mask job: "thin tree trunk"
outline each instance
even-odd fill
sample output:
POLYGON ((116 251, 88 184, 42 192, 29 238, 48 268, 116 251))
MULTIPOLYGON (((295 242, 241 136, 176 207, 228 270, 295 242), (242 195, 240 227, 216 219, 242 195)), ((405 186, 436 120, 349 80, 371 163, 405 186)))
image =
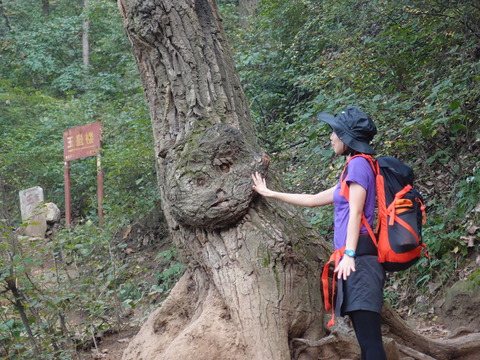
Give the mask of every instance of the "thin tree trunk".
MULTIPOLYGON (((88 68, 90 64, 90 46, 89 39, 90 25, 90 21, 88 16, 85 16, 85 18, 82 25, 82 47, 83 65, 85 69, 89 69, 88 68)), ((85 12, 86 13, 88 8, 89 2, 89 0, 83 0, 84 13, 85 12)))
POLYGON ((50 4, 49 0, 42 0, 42 5, 43 15, 46 17, 48 17, 50 13, 50 4))
POLYGON ((239 0, 238 5, 240 21, 242 27, 246 27, 251 23, 251 19, 255 14, 258 7, 258 0, 239 0))
POLYGON ((22 301, 23 298, 20 292, 15 283, 15 279, 7 279, 6 281, 8 289, 10 290, 14 298, 13 303, 15 307, 19 313, 26 332, 28 336, 30 342, 32 346, 35 359, 39 359, 41 354, 35 340, 35 338, 30 326, 27 315, 26 316, 25 308, 22 301))
MULTIPOLYGON (((8 16, 6 12, 2 2, 0 0, 0 13, 3 18, 4 18, 6 28, 10 31, 11 29, 10 21, 8 16)), ((0 34, 1 35, 3 35, 1 31, 0 34)))
MULTIPOLYGON (((33 350, 33 353, 36 359, 39 359, 41 354, 37 344, 28 319, 23 302, 24 297, 18 288, 15 280, 13 276, 13 269, 11 267, 0 270, 5 273, 9 272, 9 276, 5 279, 6 291, 10 291, 13 297, 12 303, 20 315, 22 322, 24 326, 33 350)), ((12 222, 6 204, 6 192, 4 186, 4 182, 3 175, 0 174, 0 220, 10 226, 12 222)), ((16 254, 17 244, 17 240, 14 236, 10 236, 11 248, 7 253, 11 258, 16 254)), ((4 226, 0 226, 0 235, 4 235, 5 230, 4 226)))
MULTIPOLYGON (((0 220, 6 221, 9 226, 11 222, 10 217, 6 204, 7 199, 4 184, 4 177, 1 173, 0 176, 0 220)), ((0 227, 0 234, 3 235, 4 229, 3 227, 0 227)))

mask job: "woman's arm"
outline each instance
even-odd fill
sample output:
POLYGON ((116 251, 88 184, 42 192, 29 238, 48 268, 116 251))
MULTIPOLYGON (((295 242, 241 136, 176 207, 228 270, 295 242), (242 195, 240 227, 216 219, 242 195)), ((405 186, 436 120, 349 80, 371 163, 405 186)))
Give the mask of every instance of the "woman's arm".
MULTIPOLYGON (((366 190, 360 185, 356 183, 350 183, 349 190, 349 213, 350 213, 347 227, 346 250, 352 250, 356 251, 361 225, 361 223, 366 196, 366 190)), ((355 271, 355 262, 354 258, 345 255, 335 270, 339 279, 343 277, 345 281, 352 271, 355 271)))
POLYGON ((298 194, 277 192, 267 188, 265 179, 258 173, 252 174, 252 177, 254 184, 252 188, 262 196, 279 200, 297 206, 312 207, 316 207, 331 204, 333 203, 333 194, 336 186, 316 194, 298 194))

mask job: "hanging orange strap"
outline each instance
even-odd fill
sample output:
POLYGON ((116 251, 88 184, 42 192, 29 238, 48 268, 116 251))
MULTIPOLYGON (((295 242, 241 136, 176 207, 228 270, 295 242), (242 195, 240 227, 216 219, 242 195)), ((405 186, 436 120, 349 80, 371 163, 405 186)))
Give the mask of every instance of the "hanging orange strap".
POLYGON ((426 215, 426 210, 425 206, 422 201, 418 198, 414 199, 420 204, 420 208, 422 212, 422 225, 425 225, 427 220, 426 215))
POLYGON ((324 266, 322 274, 322 280, 325 311, 332 311, 332 317, 327 326, 332 326, 334 323, 335 316, 334 301, 336 285, 335 274, 332 279, 332 292, 330 297, 328 279, 329 267, 332 262, 336 268, 338 264, 344 253, 345 247, 335 250, 331 256, 329 260, 324 266))

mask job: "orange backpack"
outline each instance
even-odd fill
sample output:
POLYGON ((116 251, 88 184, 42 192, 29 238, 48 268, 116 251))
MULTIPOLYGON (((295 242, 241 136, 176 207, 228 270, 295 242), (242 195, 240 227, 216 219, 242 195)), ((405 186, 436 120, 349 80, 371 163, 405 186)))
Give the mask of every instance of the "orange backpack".
MULTIPOLYGON (((422 197, 418 191, 413 188, 413 170, 395 157, 387 156, 380 156, 375 159, 367 155, 355 155, 367 159, 372 167, 376 179, 377 215, 377 226, 375 235, 364 217, 362 222, 366 227, 371 238, 378 248, 378 257, 385 270, 391 272, 405 270, 414 264, 422 255, 422 249, 427 248, 422 239, 422 226, 426 221, 426 212, 422 197)), ((348 199, 348 187, 345 179, 341 184, 341 190, 348 199)))
MULTIPOLYGON (((363 214, 362 223, 366 228, 373 242, 378 247, 378 259, 386 271, 391 272, 405 270, 414 264, 422 255, 422 249, 426 249, 426 245, 422 241, 422 226, 426 221, 426 212, 422 197, 418 191, 413 188, 413 170, 398 159, 390 156, 380 156, 375 159, 369 155, 362 154, 351 157, 349 161, 355 157, 362 157, 369 161, 375 175, 377 204, 377 224, 375 234, 363 214)), ((333 308, 335 281, 333 281, 331 299, 328 290, 328 270, 330 263, 334 263, 336 267, 343 254, 344 248, 335 251, 328 263, 324 267, 322 277, 325 307, 327 311, 333 308)), ((347 183, 348 161, 341 175, 340 194, 349 200, 349 188, 347 183)), ((329 324, 333 324, 334 316, 329 324)), ((428 257, 426 250, 424 255, 428 257)))

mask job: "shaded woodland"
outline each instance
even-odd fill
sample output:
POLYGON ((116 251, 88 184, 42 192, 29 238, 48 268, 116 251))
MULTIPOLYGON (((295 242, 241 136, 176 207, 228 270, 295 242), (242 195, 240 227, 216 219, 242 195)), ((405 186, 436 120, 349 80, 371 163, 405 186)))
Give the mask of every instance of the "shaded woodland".
MULTIPOLYGON (((191 134, 191 108, 195 117, 205 119, 202 107, 213 99, 205 97, 212 89, 194 95, 177 88, 178 94, 187 93, 183 109, 186 121, 179 145, 165 142, 164 128, 154 119, 169 116, 168 107, 163 109, 151 95, 158 82, 149 89, 145 69, 139 75, 123 26, 122 11, 114 1, 89 0, 78 3, 28 0, 20 2, 4 1, 0 4, 1 67, 0 102, 2 204, 2 317, 0 323, 1 353, 4 359, 79 358, 81 348, 96 347, 102 333, 119 331, 134 323, 139 326, 166 297, 179 277, 198 268, 198 259, 185 257, 189 234, 183 229, 196 227, 213 229, 236 223, 251 210, 249 184, 237 181, 257 167, 265 171, 268 165, 283 175, 274 180, 293 191, 311 191, 333 183, 341 165, 322 140, 329 130, 314 119, 318 111, 336 112, 348 104, 358 104, 374 117, 382 135, 374 142, 379 153, 397 155, 416 169, 417 185, 427 199, 428 221, 424 234, 431 258, 421 260, 413 270, 391 277, 386 300, 404 315, 424 314, 426 318, 441 318, 453 284, 462 279, 478 290, 478 238, 480 178, 479 169, 479 9, 476 2, 418 1, 399 2, 384 1, 364 2, 268 1, 252 2, 256 11, 242 9, 242 1, 218 1, 221 16, 206 14, 226 28, 226 36, 218 49, 232 48, 225 74, 238 74, 223 91, 216 88, 215 115, 191 134), (21 229, 18 206, 18 190, 42 185, 49 200, 63 207, 62 132, 65 128, 100 120, 104 130, 102 157, 106 167, 106 225, 98 227, 95 206, 95 165, 91 159, 80 160, 72 167, 76 226, 73 231, 65 231, 62 224, 56 225, 44 240, 33 241, 17 235, 21 229), (238 188, 247 197, 204 214, 197 213, 186 191, 191 191, 191 182, 174 183, 184 169, 182 151, 194 150, 195 158, 189 165, 202 164, 208 146, 231 136, 229 153, 219 153, 214 164, 230 176, 221 186, 225 197, 238 188), (214 221, 225 209, 233 216, 222 223, 214 221), (166 202, 183 204, 163 215, 166 202), (237 164, 237 160, 248 158, 244 151, 256 154, 251 162, 237 164), (159 160, 175 165, 163 174, 159 160), (162 191, 162 178, 174 191, 162 191), (172 226, 176 232, 172 247, 172 226)), ((284 242, 305 254, 310 254, 309 246, 317 247, 316 254, 324 254, 319 239, 328 239, 331 232, 331 211, 308 211, 284 209, 285 230, 303 234, 298 243, 284 242), (303 216, 309 221, 298 227, 285 219, 303 216)), ((143 15, 167 2, 148 1, 135 4, 143 15)), ((137 60, 152 51, 147 38, 139 37, 137 60)), ((204 287, 209 301, 228 294, 204 287)), ((213 241, 210 233, 202 230, 193 237, 213 241)), ((307 269, 310 265, 290 259, 293 267, 307 269)), ((297 334, 318 337, 318 332, 302 329, 297 334)), ((271 268, 259 266, 259 272, 268 278, 271 268)), ((283 263, 285 247, 274 254, 283 263)), ((262 257, 275 262, 268 249, 262 257)), ((180 97, 173 96, 170 103, 178 106, 180 97)), ((258 214, 271 212, 267 203, 258 214)), ((180 50, 165 48, 165 56, 180 50)), ((269 248, 278 251, 279 241, 269 248)), ((471 322, 467 332, 479 325, 471 322)), ((231 276, 219 271, 217 277, 231 276)), ((205 188, 205 180, 195 184, 205 188)), ((185 15, 192 4, 186 3, 185 15)), ((164 34, 171 39, 178 34, 164 34)))

